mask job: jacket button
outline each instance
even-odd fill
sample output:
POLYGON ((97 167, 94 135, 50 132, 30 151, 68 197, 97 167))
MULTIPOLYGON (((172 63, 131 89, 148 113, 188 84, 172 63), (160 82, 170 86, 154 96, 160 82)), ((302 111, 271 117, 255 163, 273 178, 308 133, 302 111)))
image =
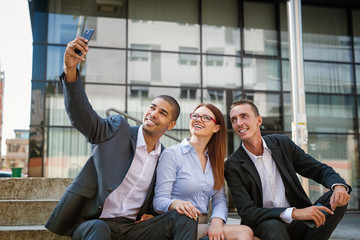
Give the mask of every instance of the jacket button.
POLYGON ((98 209, 102 209, 102 206, 98 206, 98 209))
POLYGON ((109 192, 112 192, 112 188, 108 187, 110 188, 107 188, 108 193, 109 192))

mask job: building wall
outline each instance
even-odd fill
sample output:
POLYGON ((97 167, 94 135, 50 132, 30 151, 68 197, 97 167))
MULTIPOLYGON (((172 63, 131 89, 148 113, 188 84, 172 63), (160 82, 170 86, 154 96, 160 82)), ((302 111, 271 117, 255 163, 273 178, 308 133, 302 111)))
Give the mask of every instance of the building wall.
MULTIPOLYGON (((262 134, 277 133, 291 135, 291 110, 286 5, 282 1, 190 0, 179 1, 171 0, 119 0, 105 1, 34 0, 30 2, 34 45, 32 88, 32 102, 29 157, 29 176, 74 177, 90 154, 90 147, 80 133, 72 128, 64 110, 62 88, 57 79, 62 71, 64 51, 67 43, 86 28, 94 28, 95 32, 89 44, 90 48, 86 62, 79 65, 80 74, 90 101, 98 114, 105 117, 105 109, 114 107, 140 118, 145 108, 153 97, 166 93, 178 99, 182 110, 177 126, 171 133, 181 138, 188 135, 188 116, 199 102, 211 102, 220 108, 227 120, 229 107, 235 99, 248 98, 255 101, 263 117, 262 134)), ((354 187, 359 187, 359 149, 360 33, 360 10, 357 6, 341 5, 341 1, 332 1, 331 6, 308 1, 302 6, 303 24, 304 67, 306 98, 309 134, 309 153, 319 160, 332 166, 354 187)), ((240 144, 240 140, 233 132, 228 121, 228 152, 232 153, 240 144)), ((310 182, 310 195, 313 200, 324 190, 316 183, 310 182)), ((350 209, 359 209, 359 196, 354 193, 350 202, 350 209)), ((163 141, 167 147, 175 142, 164 137, 163 141)))

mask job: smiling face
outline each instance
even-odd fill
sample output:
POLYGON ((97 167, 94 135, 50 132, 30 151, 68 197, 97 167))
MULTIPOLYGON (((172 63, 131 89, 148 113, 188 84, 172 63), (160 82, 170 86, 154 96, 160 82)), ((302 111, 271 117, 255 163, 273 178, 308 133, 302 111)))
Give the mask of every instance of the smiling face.
POLYGON ((173 116, 173 108, 170 103, 165 100, 161 98, 155 98, 147 109, 144 114, 143 123, 142 127, 145 135, 156 137, 160 138, 167 130, 171 130, 175 126, 176 122, 173 116))
POLYGON ((250 143, 255 137, 255 139, 260 137, 261 139, 260 126, 262 123, 262 117, 260 116, 256 116, 256 115, 253 110, 249 104, 240 104, 242 105, 237 105, 232 108, 230 112, 230 118, 234 131, 239 135, 241 139, 245 142, 249 141, 250 143))
MULTIPOLYGON (((196 119, 190 119, 190 129, 191 135, 198 136, 210 136, 210 137, 216 132, 220 130, 220 126, 214 122, 215 121, 210 120, 207 122, 203 122, 201 118, 200 117, 196 119)), ((201 116, 203 115, 207 115, 214 119, 216 122, 216 118, 215 116, 211 110, 204 106, 201 106, 193 112, 201 116)))

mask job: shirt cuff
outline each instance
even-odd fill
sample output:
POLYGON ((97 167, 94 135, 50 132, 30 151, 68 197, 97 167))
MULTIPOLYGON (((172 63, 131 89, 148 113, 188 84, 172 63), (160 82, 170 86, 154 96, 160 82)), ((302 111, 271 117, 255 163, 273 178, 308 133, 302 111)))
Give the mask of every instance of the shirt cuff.
POLYGON ((349 188, 345 185, 341 183, 336 183, 331 186, 331 190, 334 191, 334 187, 339 185, 340 186, 344 186, 345 187, 347 192, 349 193, 349 188))
POLYGON ((288 208, 285 210, 280 214, 280 218, 286 223, 291 223, 293 221, 292 214, 294 208, 292 207, 293 208, 288 208))

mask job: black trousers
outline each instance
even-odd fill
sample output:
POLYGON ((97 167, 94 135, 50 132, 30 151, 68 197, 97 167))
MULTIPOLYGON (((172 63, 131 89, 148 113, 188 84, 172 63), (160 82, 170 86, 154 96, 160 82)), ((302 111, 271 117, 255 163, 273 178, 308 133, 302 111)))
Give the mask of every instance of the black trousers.
MULTIPOLYGON (((340 207, 337 207, 334 212, 334 215, 328 215, 324 225, 318 228, 311 228, 301 221, 294 220, 289 225, 280 220, 276 219, 271 219, 263 222, 257 226, 254 230, 254 235, 258 237, 262 240, 324 240, 329 239, 332 233, 336 227, 343 217, 348 206, 344 206, 340 207)), ((330 208, 329 204, 332 193, 333 192, 329 191, 319 198, 314 204, 320 203, 326 207, 330 208)))
POLYGON ((166 240, 170 239, 179 240, 195 240, 197 235, 197 222, 194 220, 184 215, 178 214, 175 210, 164 214, 163 214, 139 223, 134 223, 134 221, 123 217, 107 219, 96 219, 87 221, 81 224, 75 231, 73 235, 74 240, 86 239, 89 240, 139 240, 143 239, 150 240, 166 240))

